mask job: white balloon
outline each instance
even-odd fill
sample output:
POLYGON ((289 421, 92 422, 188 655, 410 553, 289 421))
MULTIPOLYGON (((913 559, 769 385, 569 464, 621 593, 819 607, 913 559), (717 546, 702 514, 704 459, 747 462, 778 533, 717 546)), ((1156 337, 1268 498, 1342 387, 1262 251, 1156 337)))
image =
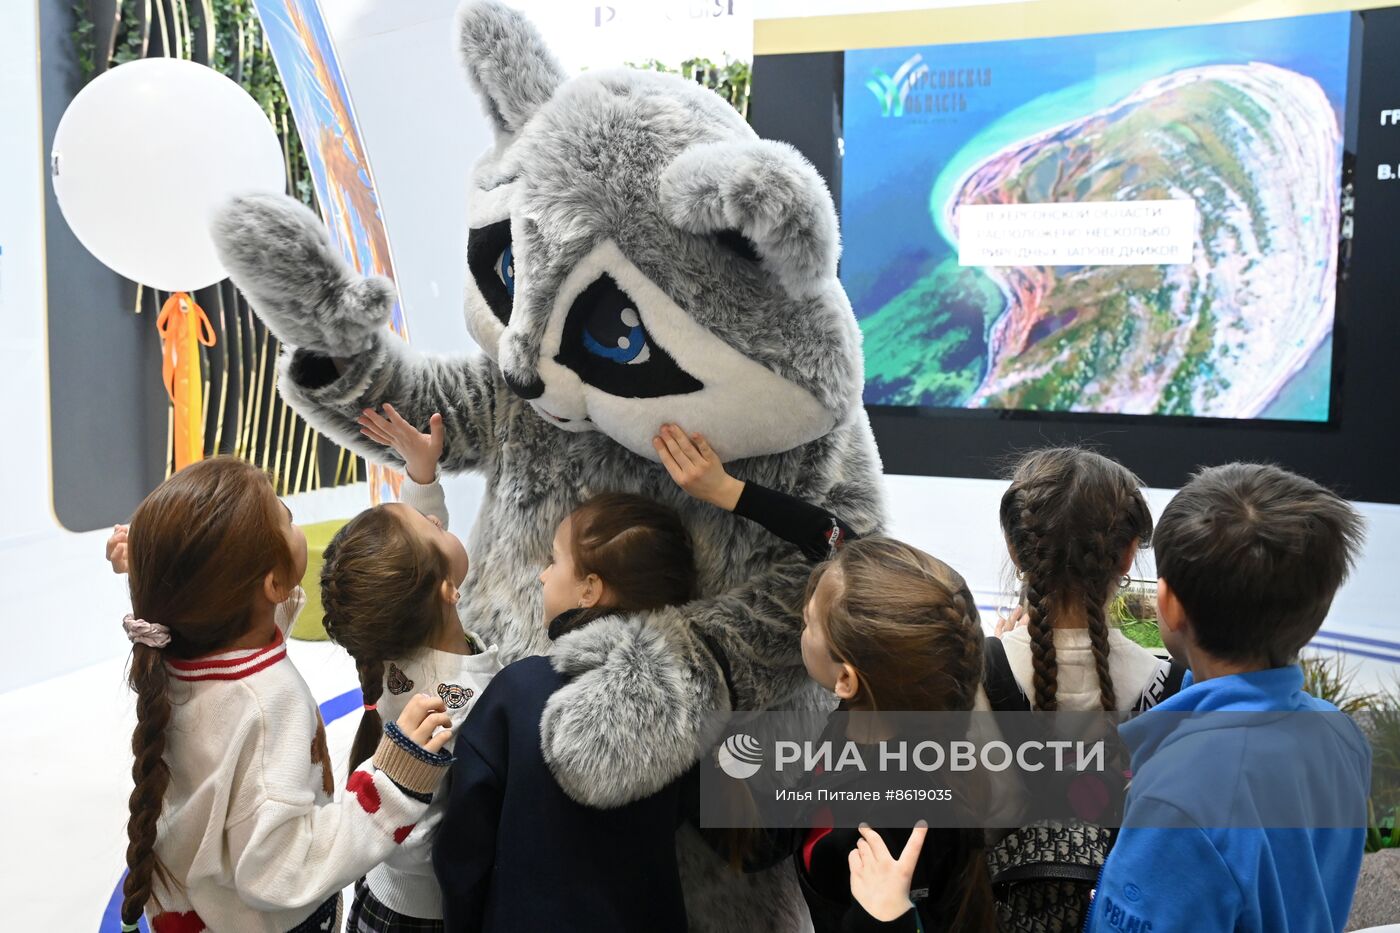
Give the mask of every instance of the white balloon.
POLYGON ((100 261, 127 278, 164 291, 192 291, 226 278, 208 229, 215 210, 235 194, 284 191, 285 179, 282 150, 275 131, 258 104, 237 83, 205 66, 180 59, 159 58, 127 62, 97 77, 79 92, 63 115, 54 138, 51 167, 54 190, 63 215, 80 242, 100 261))

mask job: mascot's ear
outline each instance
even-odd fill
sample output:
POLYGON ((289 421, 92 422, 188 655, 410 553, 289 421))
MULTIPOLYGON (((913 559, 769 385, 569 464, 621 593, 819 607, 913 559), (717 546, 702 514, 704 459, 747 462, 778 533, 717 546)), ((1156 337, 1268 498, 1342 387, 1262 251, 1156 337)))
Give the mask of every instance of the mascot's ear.
POLYGON ((684 151, 664 170, 660 185, 661 204, 669 220, 683 231, 731 240, 736 232, 753 244, 763 264, 774 272, 790 294, 803 297, 825 289, 836 273, 840 246, 837 222, 830 193, 814 167, 790 145, 773 141, 751 140, 697 145, 684 151))
POLYGON ((498 135, 514 135, 553 94, 567 76, 552 55, 535 27, 519 12, 494 0, 470 0, 459 8, 457 22, 461 45, 460 53, 471 83, 483 99, 498 135))

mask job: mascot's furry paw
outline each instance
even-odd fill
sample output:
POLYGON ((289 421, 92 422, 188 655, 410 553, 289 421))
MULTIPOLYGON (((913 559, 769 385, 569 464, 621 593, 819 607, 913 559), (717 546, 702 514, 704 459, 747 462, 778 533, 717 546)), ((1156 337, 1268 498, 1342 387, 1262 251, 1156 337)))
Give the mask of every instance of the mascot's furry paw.
POLYGON ((348 268, 319 219, 300 202, 282 195, 250 195, 232 199, 215 217, 212 233, 219 256, 236 285, 243 291, 264 323, 285 344, 334 357, 347 358, 367 350, 388 321, 396 295, 393 283, 381 277, 362 278, 348 268))
POLYGON ((542 716, 541 733, 543 756, 560 785, 570 797, 585 805, 603 808, 618 807, 656 792, 686 771, 699 757, 708 691, 697 688, 702 680, 687 664, 688 651, 666 637, 675 632, 654 616, 650 622, 612 618, 598 620, 557 640, 551 658, 555 668, 573 680, 550 698, 542 716))

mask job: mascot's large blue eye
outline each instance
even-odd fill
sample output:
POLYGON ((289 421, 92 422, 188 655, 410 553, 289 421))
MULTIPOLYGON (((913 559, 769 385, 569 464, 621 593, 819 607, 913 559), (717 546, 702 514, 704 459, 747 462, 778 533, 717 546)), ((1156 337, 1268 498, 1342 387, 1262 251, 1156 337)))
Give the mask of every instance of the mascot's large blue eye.
POLYGON ((509 218, 469 231, 467 248, 468 266, 471 276, 491 311, 503 325, 509 324, 512 310, 515 282, 512 242, 509 218))
POLYGON ((496 272, 509 295, 513 297, 515 292, 515 273, 513 255, 513 247, 508 244, 499 257, 496 264, 496 272))
POLYGON ((636 365, 644 363, 651 357, 646 334, 640 323, 640 318, 635 308, 625 307, 611 314, 595 314, 585 327, 582 336, 583 347, 592 355, 618 363, 636 365))
POLYGON ((585 384, 614 396, 625 398, 655 398, 693 393, 704 389, 704 384, 679 367, 662 343, 649 334, 639 312, 637 303, 608 273, 603 273, 575 298, 568 312, 556 361, 575 372, 585 384))

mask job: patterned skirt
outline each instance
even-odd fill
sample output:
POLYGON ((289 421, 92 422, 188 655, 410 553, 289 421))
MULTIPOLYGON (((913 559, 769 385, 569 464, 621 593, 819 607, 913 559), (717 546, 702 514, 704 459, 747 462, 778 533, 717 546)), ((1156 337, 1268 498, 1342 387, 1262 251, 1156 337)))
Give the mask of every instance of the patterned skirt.
POLYGON ((416 918, 396 913, 375 898, 362 878, 356 885, 354 899, 346 927, 346 933, 444 933, 444 920, 416 918))

